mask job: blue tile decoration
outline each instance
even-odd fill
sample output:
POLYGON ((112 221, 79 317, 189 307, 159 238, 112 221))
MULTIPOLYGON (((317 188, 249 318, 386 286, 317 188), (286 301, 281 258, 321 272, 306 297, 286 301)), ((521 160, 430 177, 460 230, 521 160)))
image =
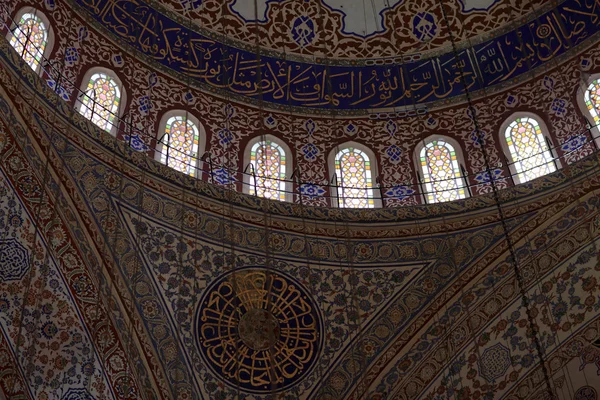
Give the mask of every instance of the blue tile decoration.
POLYGON ((151 100, 149 96, 143 96, 138 99, 139 106, 138 109, 142 115, 148 115, 149 112, 153 107, 151 100))
POLYGON ((516 97, 512 95, 508 95, 505 100, 505 105, 508 107, 512 107, 516 105, 518 101, 517 97, 516 97))
POLYGON ((310 44, 314 40, 315 36, 315 25, 311 18, 307 16, 299 16, 295 18, 292 24, 291 31, 291 35, 294 40, 300 47, 304 47, 310 44))
MULTIPOLYGON (((412 60, 401 66, 362 62, 356 65, 320 60, 311 62, 285 60, 266 54, 259 61, 254 53, 220 43, 211 38, 189 30, 183 25, 162 14, 155 14, 148 5, 132 2, 113 2, 109 0, 100 0, 90 3, 85 0, 76 0, 79 5, 87 9, 91 17, 132 46, 154 58, 158 62, 178 72, 191 74, 196 82, 214 89, 282 105, 326 109, 334 105, 338 109, 366 109, 384 107, 413 107, 418 104, 448 99, 464 95, 463 77, 471 92, 516 78, 577 46, 600 30, 599 24, 595 23, 594 3, 566 0, 550 11, 531 22, 457 53, 458 61, 463 68, 457 68, 457 61, 452 51, 429 59, 412 60), (164 34, 155 51, 151 50, 152 34, 159 26, 164 34), (194 42, 191 67, 178 54, 187 51, 188 44, 194 42), (549 32, 537 28, 544 24, 555 24, 557 19, 563 21, 559 26, 552 26, 549 32), (259 68, 262 80, 259 85, 256 79, 259 68), (526 48, 518 43, 528 43, 526 48), (224 58, 219 54, 229 54, 224 58), (257 73, 246 73, 253 70, 257 73)), ((306 36, 297 40, 307 40, 311 36, 306 36)), ((462 4, 472 6, 468 0, 462 4)))
POLYGON ((390 120, 386 123, 385 128, 388 134, 393 137, 397 133, 398 129, 398 127, 396 123, 392 120, 390 120))
POLYGON ((198 9, 202 6, 202 0, 180 0, 180 3, 183 9, 189 12, 190 11, 194 11, 198 9))
POLYGON ((347 134, 351 136, 355 135, 358 131, 358 127, 355 125, 351 123, 350 123, 346 126, 345 130, 347 134))
POLYGON ((583 71, 587 71, 592 67, 593 63, 589 58, 582 58, 580 62, 580 66, 583 71))
POLYGON ((433 117, 429 117, 426 121, 426 126, 431 129, 433 129, 437 127, 439 123, 437 119, 433 117))
POLYGON ((139 135, 135 134, 136 135, 124 135, 123 138, 124 141, 130 144, 130 147, 136 151, 145 152, 149 150, 148 146, 139 135))
POLYGON ((412 196, 416 193, 414 189, 413 190, 410 186, 399 185, 389 188, 385 193, 386 197, 394 199, 401 200, 408 198, 412 196))
POLYGON ((386 150, 386 154, 392 164, 398 164, 401 160, 402 151, 401 148, 396 145, 392 145, 386 150))
POLYGON ((119 54, 113 55, 112 62, 115 67, 119 67, 123 65, 124 63, 123 57, 119 54))
POLYGON ((79 59, 79 54, 77 48, 73 47, 70 47, 65 50, 65 63, 70 66, 74 65, 79 59))
POLYGON ((158 77, 156 73, 152 72, 148 75, 148 86, 150 87, 154 87, 158 82, 158 77))
POLYGON ((321 197, 326 193, 325 189, 321 186, 316 184, 310 183, 307 183, 300 185, 299 190, 301 195, 305 196, 312 200, 321 197))
POLYGON ((560 117, 564 117, 566 115, 567 111, 567 101, 563 99, 557 98, 553 100, 551 107, 551 112, 560 117))
POLYGON ((233 136, 230 130, 226 128, 222 129, 218 131, 219 142, 223 147, 227 147, 232 141, 233 140, 233 136))
POLYGON ((219 184, 224 185, 231 184, 236 182, 236 180, 226 169, 222 168, 217 168, 219 169, 215 169, 212 173, 212 177, 214 181, 215 182, 219 184))
POLYGON ((551 92, 554 90, 555 82, 553 78, 548 76, 545 76, 542 82, 542 84, 546 90, 550 91, 551 92))
POLYGON ((52 79, 47 79, 46 83, 50 88, 54 89, 57 94, 65 101, 69 101, 70 97, 70 95, 64 87, 60 86, 57 89, 56 84, 56 82, 52 79))
POLYGON ((487 133, 484 131, 473 131, 470 136, 470 139, 473 144, 477 147, 481 147, 481 146, 485 141, 486 136, 487 138, 487 133))
POLYGON ((87 27, 85 26, 80 26, 78 30, 78 41, 81 42, 88 38, 89 32, 87 27))
POLYGON ((46 8, 51 11, 55 9, 56 7, 56 5, 55 0, 45 0, 44 3, 46 8))
POLYGON ((305 122, 304 127, 309 136, 312 136, 316 129, 316 123, 311 119, 309 119, 305 122))
POLYGON ((495 181, 501 178, 502 178, 503 173, 503 169, 492 169, 490 170, 491 174, 491 179, 490 177, 490 173, 486 171, 481 172, 476 174, 474 178, 476 182, 481 183, 487 183, 491 182, 492 177, 495 181))
POLYGON ((265 126, 271 129, 275 128, 277 125, 277 121, 275 117, 271 114, 270 114, 264 118, 264 122, 265 126))
POLYGON ((572 136, 565 141, 566 142, 561 145, 561 150, 564 152, 569 152, 574 151, 580 148, 585 144, 588 142, 588 136, 584 134, 580 135, 572 136))
POLYGON ((232 119, 235 114, 235 108, 231 103, 227 103, 224 107, 224 112, 226 120, 227 119, 232 119))
POLYGON ((412 31, 416 38, 424 42, 430 41, 432 39, 437 35, 438 31, 438 27, 436 21, 435 16, 428 12, 424 11, 423 12, 419 12, 413 17, 412 22, 412 31))
POLYGON ((318 155, 320 152, 317 146, 312 143, 306 143, 301 149, 302 152, 306 160, 311 162, 316 160, 318 155))

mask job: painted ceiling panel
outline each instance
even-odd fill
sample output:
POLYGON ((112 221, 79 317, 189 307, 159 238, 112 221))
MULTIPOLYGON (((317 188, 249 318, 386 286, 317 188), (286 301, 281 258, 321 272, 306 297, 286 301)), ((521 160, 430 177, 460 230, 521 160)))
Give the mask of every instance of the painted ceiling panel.
MULTIPOLYGON (((455 51, 452 46, 433 58, 423 58, 419 55, 407 57, 401 54, 391 58, 381 59, 334 61, 324 53, 309 60, 291 60, 284 54, 278 53, 257 55, 255 46, 244 49, 219 42, 211 37, 192 30, 182 21, 173 20, 167 15, 157 13, 144 3, 77 0, 78 4, 85 9, 102 27, 161 65, 191 78, 207 89, 221 91, 252 100, 259 99, 281 107, 297 106, 318 109, 355 110, 379 108, 409 109, 421 104, 447 100, 512 80, 581 44, 600 29, 594 14, 594 4, 568 0, 539 16, 495 37, 471 43, 472 47, 455 51)), ((292 24, 299 40, 306 41, 315 35, 310 30, 315 28, 314 22, 300 15, 292 24)), ((433 29, 431 16, 422 13, 414 23, 417 31, 424 35, 426 30, 433 29)))

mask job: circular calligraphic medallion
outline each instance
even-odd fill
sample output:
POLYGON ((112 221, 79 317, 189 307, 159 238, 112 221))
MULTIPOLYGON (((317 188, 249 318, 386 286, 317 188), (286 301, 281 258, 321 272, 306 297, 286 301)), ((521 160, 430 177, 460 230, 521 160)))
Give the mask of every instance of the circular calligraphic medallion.
POLYGON ((296 384, 311 370, 317 359, 322 340, 320 315, 307 291, 290 277, 281 272, 255 267, 227 273, 212 283, 203 295, 196 312, 196 338, 198 347, 205 362, 220 379, 235 388, 240 388, 255 393, 270 393, 287 389, 296 384))

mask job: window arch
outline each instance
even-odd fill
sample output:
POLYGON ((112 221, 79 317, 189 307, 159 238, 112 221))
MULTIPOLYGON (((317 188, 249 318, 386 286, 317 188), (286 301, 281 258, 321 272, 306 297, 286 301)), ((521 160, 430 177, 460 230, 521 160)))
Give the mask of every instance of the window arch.
POLYGON ((195 176, 198 169, 198 161, 204 149, 205 135, 204 129, 197 119, 184 111, 172 111, 164 115, 159 126, 161 127, 157 149, 157 159, 164 164, 174 169, 189 175, 195 176))
POLYGON ((14 22, 7 36, 9 43, 22 58, 34 71, 39 72, 41 68, 42 59, 48 56, 51 49, 53 38, 49 21, 44 14, 35 9, 26 8, 19 11, 15 16, 14 22))
POLYGON ((375 158, 374 154, 368 149, 356 143, 351 142, 339 147, 334 150, 333 165, 337 182, 337 186, 332 188, 337 198, 337 205, 341 208, 375 208, 375 203, 373 185, 373 176, 376 175, 374 162, 375 158))
POLYGON ((422 142, 417 149, 419 168, 423 175, 423 181, 425 192, 425 197, 428 203, 437 203, 466 198, 465 183, 461 171, 459 163, 460 156, 458 144, 453 142, 450 138, 439 137, 431 137, 422 142))
POLYGON ((600 124, 600 80, 597 76, 597 78, 590 81, 584 93, 584 99, 585 105, 588 111, 592 118, 591 122, 593 126, 597 128, 600 124))
POLYGON ((245 176, 245 180, 248 188, 248 192, 264 198, 280 200, 289 200, 290 183, 286 181, 288 171, 291 170, 290 150, 287 146, 272 135, 264 135, 250 141, 247 147, 245 159, 245 165, 252 165, 255 177, 249 170, 245 176))
POLYGON ((526 114, 510 117, 504 125, 504 137, 503 144, 509 155, 511 162, 511 173, 516 176, 518 183, 523 183, 556 171, 556 166, 541 125, 536 118, 526 114))
POLYGON ((79 112, 86 118, 102 129, 103 129, 116 135, 116 119, 118 119, 121 103, 124 103, 124 92, 120 80, 110 71, 103 68, 95 68, 87 72, 82 82, 81 93, 79 97, 79 112))

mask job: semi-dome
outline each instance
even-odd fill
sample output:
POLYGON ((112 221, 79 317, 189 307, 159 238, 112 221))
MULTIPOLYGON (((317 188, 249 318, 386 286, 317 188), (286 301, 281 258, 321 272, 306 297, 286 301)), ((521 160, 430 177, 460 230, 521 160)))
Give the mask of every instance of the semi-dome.
POLYGON ((416 0, 23 0, 0 0, 3 35, 0 39, 0 398, 63 399, 428 399, 596 399, 600 390, 599 170, 600 62, 598 5, 595 1, 416 0))

